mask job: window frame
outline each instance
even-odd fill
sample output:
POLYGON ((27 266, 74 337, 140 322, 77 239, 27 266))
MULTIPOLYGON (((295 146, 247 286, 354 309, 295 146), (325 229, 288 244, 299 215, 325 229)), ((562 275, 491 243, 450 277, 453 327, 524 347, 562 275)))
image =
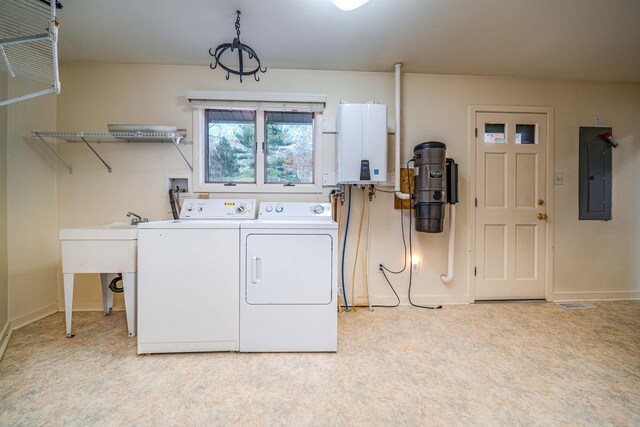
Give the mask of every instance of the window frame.
POLYGON ((193 131, 194 157, 193 186, 195 192, 238 193, 322 193, 322 188, 323 153, 321 148, 323 113, 324 102, 304 104, 294 94, 292 103, 286 99, 276 102, 247 101, 241 98, 237 101, 229 101, 231 95, 225 95, 227 100, 222 102, 217 98, 209 98, 209 102, 205 101, 198 102, 190 99, 193 108, 193 131), (205 132, 206 116, 205 112, 209 109, 226 110, 248 110, 256 112, 255 142, 255 163, 256 183, 237 182, 232 185, 221 183, 212 183, 206 182, 206 141, 205 132), (266 113, 268 111, 313 112, 313 183, 288 185, 280 183, 266 183, 266 113))

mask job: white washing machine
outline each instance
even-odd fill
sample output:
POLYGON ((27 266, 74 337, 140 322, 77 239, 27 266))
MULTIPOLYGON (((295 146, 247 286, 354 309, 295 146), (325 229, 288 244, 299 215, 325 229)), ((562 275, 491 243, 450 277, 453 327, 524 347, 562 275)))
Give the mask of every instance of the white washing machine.
POLYGON ((268 203, 260 203, 259 216, 257 220, 241 224, 240 287, 240 352, 335 352, 337 347, 337 224, 332 220, 330 203, 268 203))
POLYGON ((199 199, 190 199, 184 201, 179 220, 139 223, 138 231, 138 354, 177 352, 220 351, 239 351, 239 277, 240 225, 255 218, 255 200, 199 199))

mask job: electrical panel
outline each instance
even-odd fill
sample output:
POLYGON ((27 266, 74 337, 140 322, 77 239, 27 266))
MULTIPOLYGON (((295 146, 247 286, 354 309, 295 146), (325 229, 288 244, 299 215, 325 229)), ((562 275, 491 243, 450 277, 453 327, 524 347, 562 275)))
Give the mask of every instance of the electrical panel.
POLYGON ((336 145, 336 183, 341 184, 373 184, 385 182, 387 178, 387 105, 371 103, 363 104, 352 104, 344 103, 339 105, 336 123, 337 140, 336 145))
POLYGON ((579 220, 612 220, 612 144, 603 136, 611 135, 612 129, 608 127, 580 127, 579 142, 579 220))

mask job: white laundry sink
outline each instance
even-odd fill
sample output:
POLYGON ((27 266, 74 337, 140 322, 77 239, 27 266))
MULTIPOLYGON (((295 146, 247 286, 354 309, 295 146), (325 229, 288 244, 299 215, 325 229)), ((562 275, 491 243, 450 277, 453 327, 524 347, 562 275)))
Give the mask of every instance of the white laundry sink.
POLYGON ((61 229, 59 233, 62 252, 62 266, 64 281, 66 332, 67 337, 72 337, 71 326, 74 280, 75 273, 100 273, 105 314, 110 315, 112 311, 113 295, 109 288, 109 284, 115 273, 122 273, 125 307, 127 319, 128 334, 131 338, 136 335, 136 293, 137 271, 137 240, 138 232, 137 225, 132 225, 127 222, 115 222, 110 224, 79 228, 71 228, 61 229))
POLYGON ((63 273, 137 272, 137 225, 132 225, 128 222, 115 222, 110 224, 79 228, 68 228, 60 230, 59 237, 61 241, 62 253, 63 273))

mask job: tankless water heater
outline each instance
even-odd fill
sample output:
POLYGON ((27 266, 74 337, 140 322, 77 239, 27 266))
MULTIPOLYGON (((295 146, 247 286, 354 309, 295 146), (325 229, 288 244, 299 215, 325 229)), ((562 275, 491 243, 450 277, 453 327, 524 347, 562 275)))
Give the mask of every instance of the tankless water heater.
POLYGON ((387 106, 373 103, 361 104, 343 103, 339 105, 336 124, 337 135, 336 152, 336 180, 338 184, 375 184, 387 181, 387 106))

